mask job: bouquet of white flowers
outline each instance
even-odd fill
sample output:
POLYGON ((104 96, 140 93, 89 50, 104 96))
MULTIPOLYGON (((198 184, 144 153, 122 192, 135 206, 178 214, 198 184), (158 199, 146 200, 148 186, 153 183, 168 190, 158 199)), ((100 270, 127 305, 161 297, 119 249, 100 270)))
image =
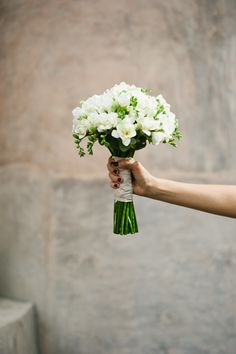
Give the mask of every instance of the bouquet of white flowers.
MULTIPOLYGON (((93 146, 96 141, 108 148, 114 158, 118 159, 124 157, 133 157, 136 150, 144 148, 148 142, 157 145, 161 142, 170 144, 176 147, 176 141, 181 138, 176 117, 170 110, 170 106, 165 100, 162 95, 154 96, 149 95, 150 90, 130 85, 123 82, 107 90, 101 95, 95 95, 84 101, 80 101, 80 106, 75 108, 72 112, 73 116, 73 135, 80 157, 85 156, 85 149, 81 143, 87 137, 87 152, 93 155, 93 146)), ((120 188, 115 191, 114 210, 114 233, 122 235, 138 233, 138 229, 132 197, 132 179, 129 170, 123 170, 119 172, 123 178, 123 182, 120 188)))

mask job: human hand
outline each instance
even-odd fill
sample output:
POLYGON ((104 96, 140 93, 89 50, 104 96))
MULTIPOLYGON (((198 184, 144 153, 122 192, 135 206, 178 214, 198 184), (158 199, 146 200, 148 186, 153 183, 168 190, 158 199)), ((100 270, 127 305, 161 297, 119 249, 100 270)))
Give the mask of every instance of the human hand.
POLYGON ((123 183, 123 179, 120 175, 120 170, 125 169, 130 169, 132 177, 133 193, 140 196, 152 197, 152 187, 154 184, 155 177, 150 174, 142 165, 139 161, 137 161, 133 158, 123 158, 116 162, 111 156, 108 160, 107 166, 109 173, 109 177, 111 181, 111 187, 115 189, 119 188, 121 183, 123 183))

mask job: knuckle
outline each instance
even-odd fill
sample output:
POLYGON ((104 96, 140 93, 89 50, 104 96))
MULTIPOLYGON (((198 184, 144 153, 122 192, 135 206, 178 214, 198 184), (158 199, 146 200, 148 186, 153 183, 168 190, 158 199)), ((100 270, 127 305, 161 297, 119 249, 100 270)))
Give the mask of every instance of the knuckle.
POLYGON ((107 166, 107 168, 110 172, 112 169, 112 168, 111 164, 108 163, 107 166))
POLYGON ((111 173, 109 173, 109 177, 113 183, 114 182, 117 180, 117 177, 111 173))

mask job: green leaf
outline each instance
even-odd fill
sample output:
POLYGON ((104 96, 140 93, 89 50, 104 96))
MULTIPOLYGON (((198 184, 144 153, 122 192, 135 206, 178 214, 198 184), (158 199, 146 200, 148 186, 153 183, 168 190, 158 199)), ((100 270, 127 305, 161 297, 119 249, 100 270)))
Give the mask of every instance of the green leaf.
POLYGON ((93 155, 93 147, 94 143, 92 142, 88 142, 87 145, 87 150, 90 155, 93 155))
POLYGON ((98 138, 97 133, 93 133, 95 134, 89 134, 88 136, 88 140, 94 143, 98 138))
POLYGON ((107 133, 102 133, 98 136, 98 140, 100 144, 101 145, 105 145, 103 146, 109 147, 109 142, 106 140, 108 135, 107 133))
POLYGON ((135 149, 138 150, 139 150, 145 147, 146 145, 146 137, 145 140, 141 140, 137 141, 136 146, 135 144, 135 149))
POLYGON ((164 112, 165 107, 163 107, 165 106, 161 104, 158 108, 154 118, 160 113, 164 112))
POLYGON ((171 141, 171 143, 169 140, 169 144, 172 146, 177 147, 177 143, 176 145, 175 141, 171 141))
POLYGON ((119 137, 119 149, 123 152, 125 152, 129 150, 130 148, 130 146, 127 146, 123 145, 122 141, 119 137))
POLYGON ((85 156, 85 152, 83 148, 80 146, 79 146, 78 150, 79 148, 79 156, 81 157, 85 156))
POLYGON ((72 135, 75 139, 79 139, 80 141, 78 134, 73 133, 72 135))
POLYGON ((130 106, 133 106, 131 107, 136 108, 138 101, 137 97, 133 96, 132 96, 130 100, 130 106))
POLYGON ((113 111, 117 113, 119 118, 122 119, 124 119, 125 115, 129 113, 129 112, 126 106, 114 105, 113 104, 112 109, 113 111))

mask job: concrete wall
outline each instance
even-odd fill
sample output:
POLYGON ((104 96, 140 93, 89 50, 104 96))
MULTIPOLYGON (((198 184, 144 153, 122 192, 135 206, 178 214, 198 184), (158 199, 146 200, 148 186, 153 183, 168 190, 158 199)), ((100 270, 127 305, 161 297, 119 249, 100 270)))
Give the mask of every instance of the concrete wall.
POLYGON ((35 333, 34 310, 32 304, 13 301, 7 300, 9 299, 0 298, 0 354, 36 354, 38 353, 36 345, 35 333))
POLYGON ((236 81, 234 65, 236 57, 236 4, 234 0, 198 1, 173 0, 166 2, 155 0, 118 1, 44 1, 2 0, 0 28, 1 51, 0 64, 1 153, 0 162, 1 233, 0 240, 0 295, 31 301, 37 304, 40 349, 42 354, 220 354, 236 354, 235 292, 236 250, 235 246, 236 228, 235 220, 206 214, 141 198, 135 198, 140 230, 138 237, 119 238, 112 235, 112 192, 109 187, 105 165, 109 153, 100 147, 96 148, 94 157, 78 158, 71 139, 71 111, 80 100, 122 81, 152 88, 154 93, 162 93, 172 105, 180 120, 184 141, 177 150, 164 145, 158 148, 149 147, 136 155, 155 175, 197 182, 235 183, 236 163, 236 105, 235 101, 236 81))

